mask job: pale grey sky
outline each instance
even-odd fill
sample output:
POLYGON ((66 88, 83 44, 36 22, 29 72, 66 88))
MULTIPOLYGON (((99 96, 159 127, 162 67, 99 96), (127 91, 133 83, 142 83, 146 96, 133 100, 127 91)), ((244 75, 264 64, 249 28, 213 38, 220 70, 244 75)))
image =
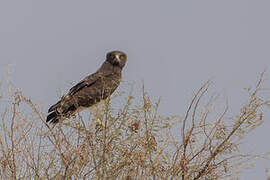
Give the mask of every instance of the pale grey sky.
MULTIPOLYGON (((150 94, 154 97, 162 97, 162 111, 171 114, 181 114, 186 110, 186 106, 193 91, 197 89, 202 83, 210 78, 215 82, 213 89, 217 92, 226 92, 233 114, 237 109, 246 100, 243 88, 254 84, 260 72, 270 65, 270 1, 264 0, 197 0, 191 1, 169 0, 116 0, 112 1, 96 0, 48 0, 44 1, 30 0, 16 0, 10 1, 0 0, 0 78, 5 79, 5 66, 10 62, 14 65, 12 78, 15 85, 23 91, 26 96, 31 97, 37 102, 43 102, 45 109, 57 100, 56 89, 70 89, 70 82, 74 83, 96 70, 104 60, 106 51, 118 49, 124 51, 128 54, 128 62, 123 75, 124 80, 137 82, 144 80, 150 94)), ((270 151, 270 143, 264 145, 260 138, 270 137, 269 128, 270 123, 268 122, 262 127, 251 134, 244 148, 259 151, 270 151)), ((255 168, 247 172, 243 179, 265 179, 264 167, 270 167, 266 161, 260 161, 255 168)), ((265 82, 265 87, 270 88, 269 80, 265 82)), ((270 74, 268 69, 267 76, 268 80, 270 74)))

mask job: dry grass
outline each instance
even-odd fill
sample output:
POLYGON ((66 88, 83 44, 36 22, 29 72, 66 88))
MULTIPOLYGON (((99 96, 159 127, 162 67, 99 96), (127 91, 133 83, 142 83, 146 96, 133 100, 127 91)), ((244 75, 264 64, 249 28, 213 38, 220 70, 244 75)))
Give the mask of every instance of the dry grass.
POLYGON ((141 179, 213 179, 232 178, 244 168, 246 163, 251 161, 257 156, 239 153, 238 148, 241 141, 249 132, 263 123, 263 114, 262 107, 270 103, 259 96, 263 78, 263 73, 254 88, 248 90, 250 95, 247 104, 240 108, 239 114, 228 119, 227 112, 229 108, 225 100, 225 108, 215 120, 211 115, 215 107, 216 97, 208 98, 207 93, 211 83, 207 82, 196 92, 183 118, 177 117, 163 117, 158 114, 159 102, 153 102, 143 88, 140 103, 135 103, 134 97, 126 94, 115 98, 124 102, 120 109, 114 109, 110 100, 106 101, 102 110, 94 112, 90 117, 77 115, 73 118, 53 127, 45 123, 46 113, 40 111, 39 106, 26 97, 20 92, 15 91, 12 95, 10 102, 2 102, 0 126, 0 179, 7 179, 141 179))

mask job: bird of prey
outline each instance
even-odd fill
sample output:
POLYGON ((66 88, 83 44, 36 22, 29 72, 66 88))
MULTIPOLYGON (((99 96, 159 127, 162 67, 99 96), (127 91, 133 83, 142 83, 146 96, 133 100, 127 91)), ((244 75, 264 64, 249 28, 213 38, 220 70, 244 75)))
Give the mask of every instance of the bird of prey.
POLYGON ((63 119, 68 118, 78 112, 84 109, 88 108, 97 103, 105 99, 111 95, 116 89, 119 85, 121 80, 121 74, 122 70, 126 63, 127 57, 125 53, 120 51, 114 51, 107 53, 105 62, 102 65, 96 72, 86 77, 81 81, 69 90, 69 92, 64 96, 54 105, 50 107, 48 111, 49 115, 47 117, 46 122, 57 123, 63 119))

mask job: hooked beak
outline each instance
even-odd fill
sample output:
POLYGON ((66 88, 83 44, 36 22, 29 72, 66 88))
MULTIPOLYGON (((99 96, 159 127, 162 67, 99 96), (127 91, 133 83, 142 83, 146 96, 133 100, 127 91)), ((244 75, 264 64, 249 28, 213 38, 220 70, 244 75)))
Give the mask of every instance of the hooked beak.
POLYGON ((116 56, 114 59, 114 63, 116 64, 120 64, 120 60, 121 61, 119 57, 120 56, 116 56))

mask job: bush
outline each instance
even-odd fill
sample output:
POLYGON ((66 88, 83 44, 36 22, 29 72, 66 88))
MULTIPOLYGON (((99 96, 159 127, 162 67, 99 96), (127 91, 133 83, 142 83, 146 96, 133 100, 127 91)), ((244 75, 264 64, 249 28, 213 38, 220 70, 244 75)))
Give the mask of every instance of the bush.
POLYGON ((207 98, 207 93, 211 83, 207 82, 195 93, 184 116, 162 117, 158 112, 160 101, 153 102, 142 86, 142 96, 139 101, 129 93, 106 100, 103 106, 99 106, 87 115, 77 115, 54 126, 45 122, 46 113, 42 112, 39 106, 26 97, 20 92, 14 89, 10 101, 2 101, 0 136, 0 179, 189 179, 212 179, 231 178, 241 172, 245 167, 245 163, 253 160, 256 156, 239 152, 239 145, 241 141, 249 132, 263 123, 263 112, 262 107, 270 103, 259 96, 263 78, 263 73, 255 87, 248 89, 249 100, 240 110, 239 114, 232 118, 227 117, 228 106, 226 102, 224 110, 218 117, 214 118, 216 102, 216 97, 207 98), (125 102, 117 109, 113 108, 112 101, 125 102))

